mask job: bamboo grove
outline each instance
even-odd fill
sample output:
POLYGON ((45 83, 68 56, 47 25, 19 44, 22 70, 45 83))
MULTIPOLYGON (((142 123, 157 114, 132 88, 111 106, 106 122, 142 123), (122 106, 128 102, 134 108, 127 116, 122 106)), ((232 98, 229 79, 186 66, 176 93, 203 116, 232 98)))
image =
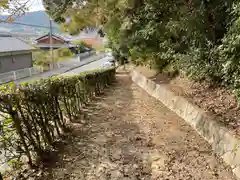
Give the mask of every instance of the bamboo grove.
POLYGON ((0 112, 1 116, 0 133, 0 148, 4 153, 6 158, 5 160, 9 162, 18 162, 23 157, 27 157, 28 164, 33 165, 36 158, 42 155, 45 151, 50 149, 54 141, 59 138, 62 133, 66 130, 66 120, 72 120, 80 115, 84 106, 90 101, 93 96, 98 95, 103 91, 105 87, 111 84, 115 78, 115 69, 107 69, 99 71, 87 73, 69 77, 53 77, 31 83, 26 83, 18 86, 14 85, 2 87, 0 98, 0 112))

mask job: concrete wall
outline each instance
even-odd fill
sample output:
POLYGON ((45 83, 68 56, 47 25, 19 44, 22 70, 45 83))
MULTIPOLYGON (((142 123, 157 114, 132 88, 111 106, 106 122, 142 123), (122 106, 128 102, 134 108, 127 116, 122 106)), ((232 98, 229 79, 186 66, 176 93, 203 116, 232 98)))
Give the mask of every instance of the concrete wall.
POLYGON ((240 138, 227 129, 221 124, 219 123, 211 117, 206 114, 205 111, 199 108, 193 104, 183 97, 179 96, 166 87, 164 84, 157 84, 153 81, 147 78, 137 71, 133 70, 131 73, 132 80, 152 96, 159 100, 167 107, 174 112, 188 123, 207 141, 211 144, 213 149, 218 155, 218 156, 222 158, 225 163, 231 167, 233 172, 236 176, 238 180, 240 180, 240 138))
POLYGON ((0 56, 0 73, 4 73, 6 72, 13 71, 21 69, 28 68, 32 67, 32 53, 28 53, 24 54, 20 54, 12 55, 0 56))

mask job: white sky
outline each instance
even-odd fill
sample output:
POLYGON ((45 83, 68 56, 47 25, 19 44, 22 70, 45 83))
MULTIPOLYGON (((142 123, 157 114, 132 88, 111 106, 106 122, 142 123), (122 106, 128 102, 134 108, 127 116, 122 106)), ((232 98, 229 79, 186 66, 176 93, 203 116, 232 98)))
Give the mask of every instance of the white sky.
POLYGON ((44 10, 44 8, 42 4, 42 0, 32 0, 32 4, 30 6, 30 11, 35 11, 44 10))
MULTIPOLYGON (((26 1, 27 2, 26 7, 28 7, 28 8, 30 12, 35 11, 37 11, 44 10, 43 3, 42 5, 42 0, 20 0, 20 1, 23 5, 26 1)), ((2 15, 6 14, 7 16, 8 12, 6 11, 4 12, 0 12, 0 14, 4 14, 2 15)))

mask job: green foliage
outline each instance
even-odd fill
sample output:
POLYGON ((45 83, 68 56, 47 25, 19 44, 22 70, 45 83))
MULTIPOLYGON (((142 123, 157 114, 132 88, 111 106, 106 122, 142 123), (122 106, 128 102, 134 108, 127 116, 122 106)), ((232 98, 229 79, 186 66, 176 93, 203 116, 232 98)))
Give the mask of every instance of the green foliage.
POLYGON ((86 48, 92 49, 92 47, 93 46, 89 45, 83 41, 79 40, 81 41, 77 40, 79 41, 74 41, 71 43, 76 44, 78 45, 78 49, 80 53, 82 53, 86 52, 86 48))
MULTIPOLYGON (((196 80, 206 80, 215 83, 221 83, 225 78, 223 70, 223 58, 221 54, 223 51, 219 50, 222 41, 232 23, 235 18, 232 12, 233 1, 230 0, 226 1, 221 0, 203 1, 199 0, 187 1, 166 1, 168 0, 156 1, 150 0, 140 2, 138 6, 128 7, 115 16, 109 17, 109 21, 104 26, 110 41, 109 44, 115 53, 120 57, 126 54, 130 55, 133 62, 139 64, 144 64, 161 71, 170 65, 175 67, 184 71, 192 78, 196 80)), ((227 45, 228 49, 231 46, 227 45)), ((233 37, 234 41, 237 39, 233 37)))
MULTIPOLYGON (((90 0, 85 1, 86 5, 80 4, 84 1, 73 0, 67 1, 76 4, 73 12, 83 13, 84 17, 91 18, 91 23, 89 24, 83 20, 79 21, 75 20, 77 15, 71 14, 72 20, 69 25, 79 29, 90 26, 101 27, 107 35, 109 46, 113 51, 114 56, 122 62, 124 59, 131 59, 133 63, 144 65, 157 69, 161 72, 166 68, 171 66, 186 72, 187 75, 195 80, 205 80, 215 84, 223 84, 233 88, 238 92, 240 88, 240 4, 240 0, 177 0, 173 1, 165 0, 158 1, 154 0, 108 0, 104 1, 90 0)), ((66 14, 71 11, 72 7, 65 9, 66 14)), ((62 4, 58 1, 58 5, 62 4)))
POLYGON ((101 94, 105 87, 111 84, 115 78, 115 69, 105 69, 105 70, 86 72, 79 75, 68 77, 52 77, 48 79, 44 79, 31 83, 23 83, 18 86, 12 85, 1 88, 0 103, 0 113, 3 118, 1 118, 0 131, 0 146, 5 150, 5 156, 9 162, 9 164, 15 164, 19 161, 21 157, 25 156, 29 159, 29 164, 33 165, 36 156, 41 156, 44 151, 48 150, 66 129, 66 119, 72 120, 80 115, 82 108, 91 100, 93 96, 101 94))
POLYGON ((62 48, 60 49, 54 50, 54 56, 56 59, 64 57, 72 57, 73 55, 73 54, 70 49, 66 48, 62 48))
MULTIPOLYGON (((46 70, 52 62, 51 61, 51 52, 46 50, 42 50, 40 51, 33 52, 33 61, 35 65, 37 65, 45 67, 46 70)), ((72 53, 70 49, 66 48, 62 48, 54 50, 53 51, 53 56, 55 61, 67 60, 65 59, 72 57, 73 57, 74 54, 72 53)))
POLYGON ((44 67, 48 66, 47 67, 50 65, 51 61, 50 53, 47 51, 35 51, 37 52, 33 52, 33 62, 35 65, 39 65, 44 67))

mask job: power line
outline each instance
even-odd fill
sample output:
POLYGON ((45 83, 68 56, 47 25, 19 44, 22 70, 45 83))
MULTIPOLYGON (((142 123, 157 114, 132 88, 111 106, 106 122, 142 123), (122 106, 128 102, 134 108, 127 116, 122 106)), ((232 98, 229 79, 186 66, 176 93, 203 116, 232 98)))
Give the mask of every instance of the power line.
POLYGON ((40 33, 32 32, 26 33, 18 31, 19 32, 0 32, 1 36, 3 33, 3 35, 7 34, 5 35, 10 35, 16 37, 14 36, 25 37, 39 36, 43 35, 40 33))
MULTIPOLYGON (((45 26, 37 25, 29 24, 18 22, 11 22, 13 23, 9 23, 12 24, 20 25, 33 27, 44 28, 49 29, 49 26, 45 26)), ((9 24, 7 21, 3 21, 1 22, 9 24)), ((59 28, 56 27, 51 27, 57 29, 59 28)))
MULTIPOLYGON (((45 26, 39 25, 29 24, 18 22, 13 22, 9 23, 8 21, 11 17, 16 15, 18 12, 18 11, 22 10, 22 8, 26 7, 27 3, 28 3, 32 0, 27 0, 23 5, 16 9, 16 10, 13 14, 8 16, 6 20, 4 20, 0 21, 0 23, 4 23, 13 24, 26 26, 35 27, 49 29, 49 26, 45 26)), ((35 0, 33 0, 30 6, 32 5, 35 0)), ((59 28, 56 27, 51 27, 57 29, 59 28)), ((40 5, 39 1, 38 2, 40 5)))

